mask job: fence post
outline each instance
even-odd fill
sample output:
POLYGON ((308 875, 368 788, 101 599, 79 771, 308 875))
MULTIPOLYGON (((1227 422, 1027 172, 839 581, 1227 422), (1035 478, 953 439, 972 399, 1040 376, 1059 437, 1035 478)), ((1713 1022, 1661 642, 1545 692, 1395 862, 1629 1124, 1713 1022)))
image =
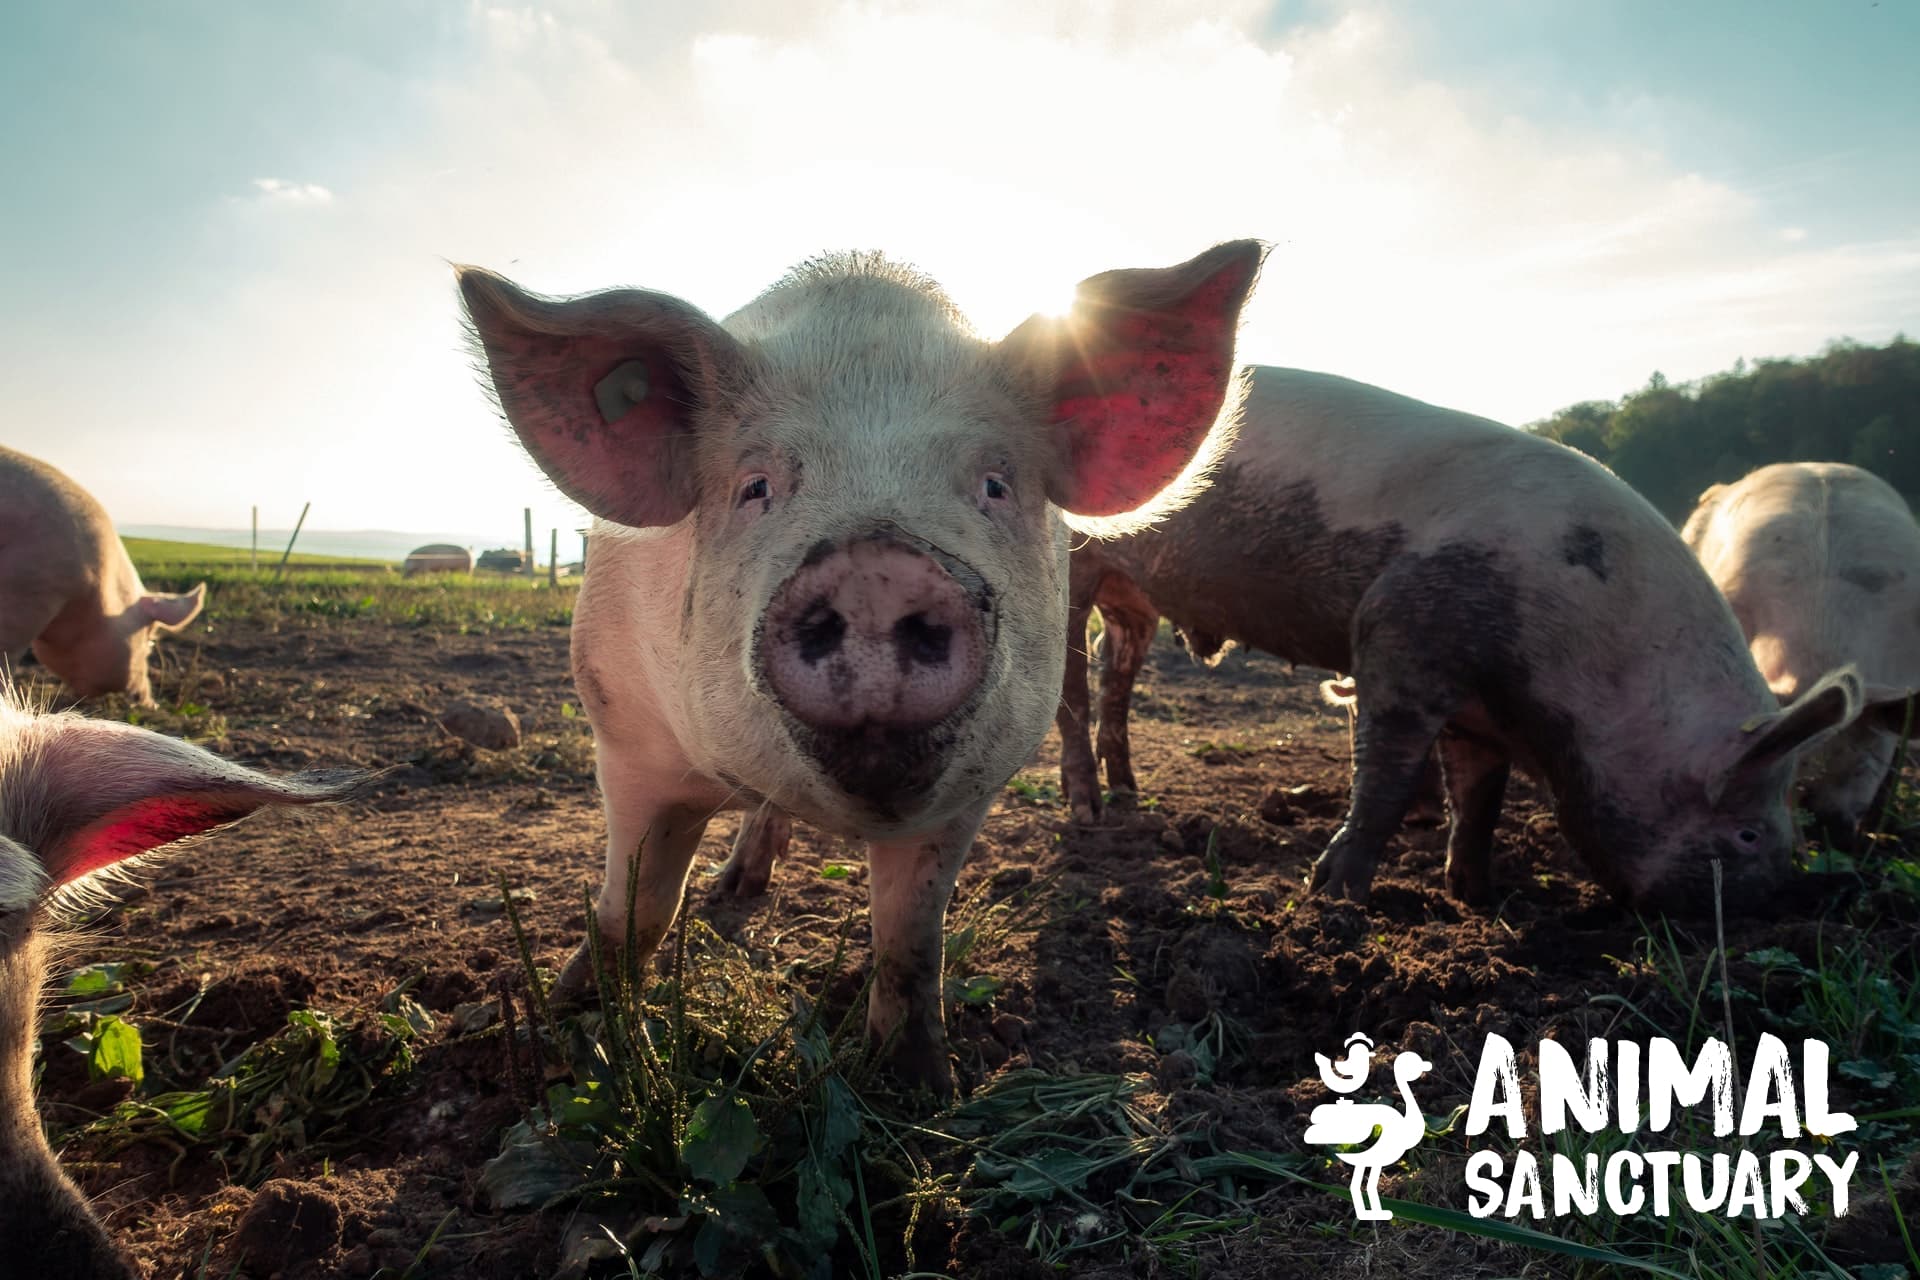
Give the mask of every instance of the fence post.
POLYGON ((285 551, 276 569, 276 579, 280 576, 284 570, 311 506, 310 501, 303 504, 303 509, 290 538, 285 551))
POLYGON ((523 512, 524 518, 524 531, 525 573, 530 577, 534 575, 536 569, 534 553, 532 514, 531 508, 524 508, 523 512))
POLYGON ((557 556, 558 536, 558 531, 555 527, 551 532, 549 572, 548 579, 550 587, 558 587, 559 569, 557 556))

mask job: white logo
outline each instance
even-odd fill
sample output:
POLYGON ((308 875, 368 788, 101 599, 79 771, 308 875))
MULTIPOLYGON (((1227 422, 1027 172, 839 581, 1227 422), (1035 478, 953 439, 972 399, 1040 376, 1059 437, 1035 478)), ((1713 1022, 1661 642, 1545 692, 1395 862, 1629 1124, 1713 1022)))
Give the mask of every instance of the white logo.
MULTIPOLYGON (((1373 1140, 1359 1149, 1336 1152, 1337 1158, 1354 1166, 1351 1190, 1357 1219, 1382 1222, 1395 1216, 1379 1202, 1378 1182, 1381 1169, 1398 1161, 1426 1135, 1425 1120, 1410 1088, 1411 1081, 1432 1069, 1432 1064, 1410 1051, 1402 1051, 1394 1059, 1393 1074, 1404 1104, 1398 1108, 1386 1103, 1356 1103, 1346 1096, 1314 1108, 1303 1140, 1316 1145, 1349 1146, 1373 1140)), ((1323 1082, 1338 1095, 1357 1092, 1370 1076, 1373 1041, 1361 1032, 1347 1038, 1345 1056, 1337 1063, 1316 1052, 1315 1056, 1323 1082)))
MULTIPOLYGON (((1715 1037, 1706 1039, 1691 1063, 1674 1042, 1594 1039, 1587 1045, 1584 1069, 1561 1044, 1547 1038, 1537 1047, 1537 1088, 1523 1093, 1514 1046, 1499 1034, 1488 1035, 1465 1114, 1464 1136, 1479 1139, 1499 1120, 1512 1143, 1523 1144, 1534 1127, 1547 1137, 1565 1131, 1667 1134, 1684 1113, 1701 1108, 1716 1138, 1754 1138, 1773 1127, 1788 1144, 1806 1136, 1827 1140, 1857 1128, 1853 1116, 1829 1110, 1829 1046, 1813 1038, 1802 1041, 1797 1073, 1790 1045, 1770 1033, 1761 1034, 1742 1090, 1731 1046, 1715 1037), (1529 1097, 1537 1113, 1531 1124, 1523 1099, 1529 1097)), ((1635 1146, 1540 1157, 1520 1144, 1509 1157, 1485 1145, 1471 1152, 1464 1171, 1471 1215, 1543 1218, 1600 1213, 1668 1215, 1681 1197, 1695 1212, 1778 1219, 1811 1211, 1801 1187, 1825 1182, 1835 1217, 1848 1212, 1848 1184, 1861 1154, 1856 1149, 1838 1160, 1821 1149, 1808 1154, 1785 1146, 1720 1152, 1637 1150, 1635 1146)), ((1433 1068, 1420 1054, 1403 1050, 1392 1060, 1401 1106, 1341 1097, 1313 1108, 1304 1141, 1339 1148, 1332 1154, 1354 1168, 1351 1189, 1356 1218, 1367 1222, 1392 1220, 1377 1191, 1381 1170, 1403 1159, 1428 1133, 1410 1083, 1433 1068)), ((1375 1043, 1355 1032, 1338 1061, 1316 1053, 1321 1080, 1337 1095, 1358 1093, 1370 1076, 1375 1043)))

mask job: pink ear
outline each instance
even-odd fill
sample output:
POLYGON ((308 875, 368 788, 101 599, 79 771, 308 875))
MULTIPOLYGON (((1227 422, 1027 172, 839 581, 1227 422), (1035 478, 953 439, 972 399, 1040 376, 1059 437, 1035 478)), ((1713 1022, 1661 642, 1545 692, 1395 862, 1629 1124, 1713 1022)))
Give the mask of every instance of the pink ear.
POLYGON ((229 762, 188 744, 140 728, 71 716, 9 717, 0 730, 14 734, 18 744, 0 776, 0 819, 11 828, 3 833, 39 856, 55 886, 65 884, 94 871, 237 820, 267 805, 303 805, 345 799, 363 783, 365 775, 341 772, 272 777, 229 762))
POLYGON ((1178 478, 1205 445, 1226 402, 1235 367, 1235 342, 1240 311, 1254 284, 1266 249, 1256 241, 1224 243, 1172 269, 1112 271, 1081 282, 1072 312, 1061 321, 1036 316, 1004 341, 1019 361, 1052 370, 1053 413, 1061 443, 1061 458, 1049 494, 1063 509, 1082 516, 1114 516, 1140 509, 1178 478))
POLYGON ((207 584, 201 582, 190 592, 178 594, 145 594, 140 599, 137 606, 148 619, 169 631, 176 631, 184 627, 196 617, 203 607, 207 584))
POLYGON ((598 516, 634 527, 674 524, 691 510, 693 491, 690 450, 696 407, 739 356, 736 342, 698 309, 665 294, 618 291, 553 300, 527 293, 501 277, 477 268, 460 268, 458 280, 472 328, 503 411, 528 452, 559 489, 598 516))

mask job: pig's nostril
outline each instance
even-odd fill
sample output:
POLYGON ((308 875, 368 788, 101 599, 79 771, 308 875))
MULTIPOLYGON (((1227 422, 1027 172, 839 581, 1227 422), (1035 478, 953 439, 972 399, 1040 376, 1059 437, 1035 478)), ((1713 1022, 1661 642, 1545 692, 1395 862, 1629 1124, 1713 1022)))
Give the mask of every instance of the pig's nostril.
POLYGON ((794 634, 798 644, 799 656, 811 666, 840 649, 847 625, 844 617, 823 598, 813 603, 795 625, 794 634))
POLYGON ((918 664, 924 666, 944 666, 949 662, 953 632, 952 626, 931 623, 923 613, 915 613, 900 619, 893 627, 894 642, 903 664, 918 664))

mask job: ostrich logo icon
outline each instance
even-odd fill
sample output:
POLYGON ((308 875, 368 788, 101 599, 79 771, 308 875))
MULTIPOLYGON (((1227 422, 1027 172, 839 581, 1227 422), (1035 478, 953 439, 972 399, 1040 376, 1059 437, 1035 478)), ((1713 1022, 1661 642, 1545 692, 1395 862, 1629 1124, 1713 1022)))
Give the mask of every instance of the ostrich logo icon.
MULTIPOLYGON (((1395 1215, 1380 1203, 1378 1184, 1381 1169, 1399 1160, 1425 1136, 1424 1118, 1410 1088, 1411 1081, 1432 1069, 1432 1064, 1413 1052, 1404 1050, 1394 1059, 1393 1074, 1404 1103, 1400 1109, 1385 1103, 1358 1104, 1346 1096, 1314 1107, 1303 1140, 1314 1145, 1346 1146, 1374 1140, 1362 1149, 1335 1152, 1337 1158, 1354 1166, 1351 1190, 1357 1220, 1386 1222, 1395 1215)), ((1347 1039, 1344 1056, 1337 1062, 1318 1052, 1315 1057, 1323 1083, 1336 1094, 1356 1093, 1368 1080, 1374 1048, 1371 1038, 1357 1032, 1347 1039)))

